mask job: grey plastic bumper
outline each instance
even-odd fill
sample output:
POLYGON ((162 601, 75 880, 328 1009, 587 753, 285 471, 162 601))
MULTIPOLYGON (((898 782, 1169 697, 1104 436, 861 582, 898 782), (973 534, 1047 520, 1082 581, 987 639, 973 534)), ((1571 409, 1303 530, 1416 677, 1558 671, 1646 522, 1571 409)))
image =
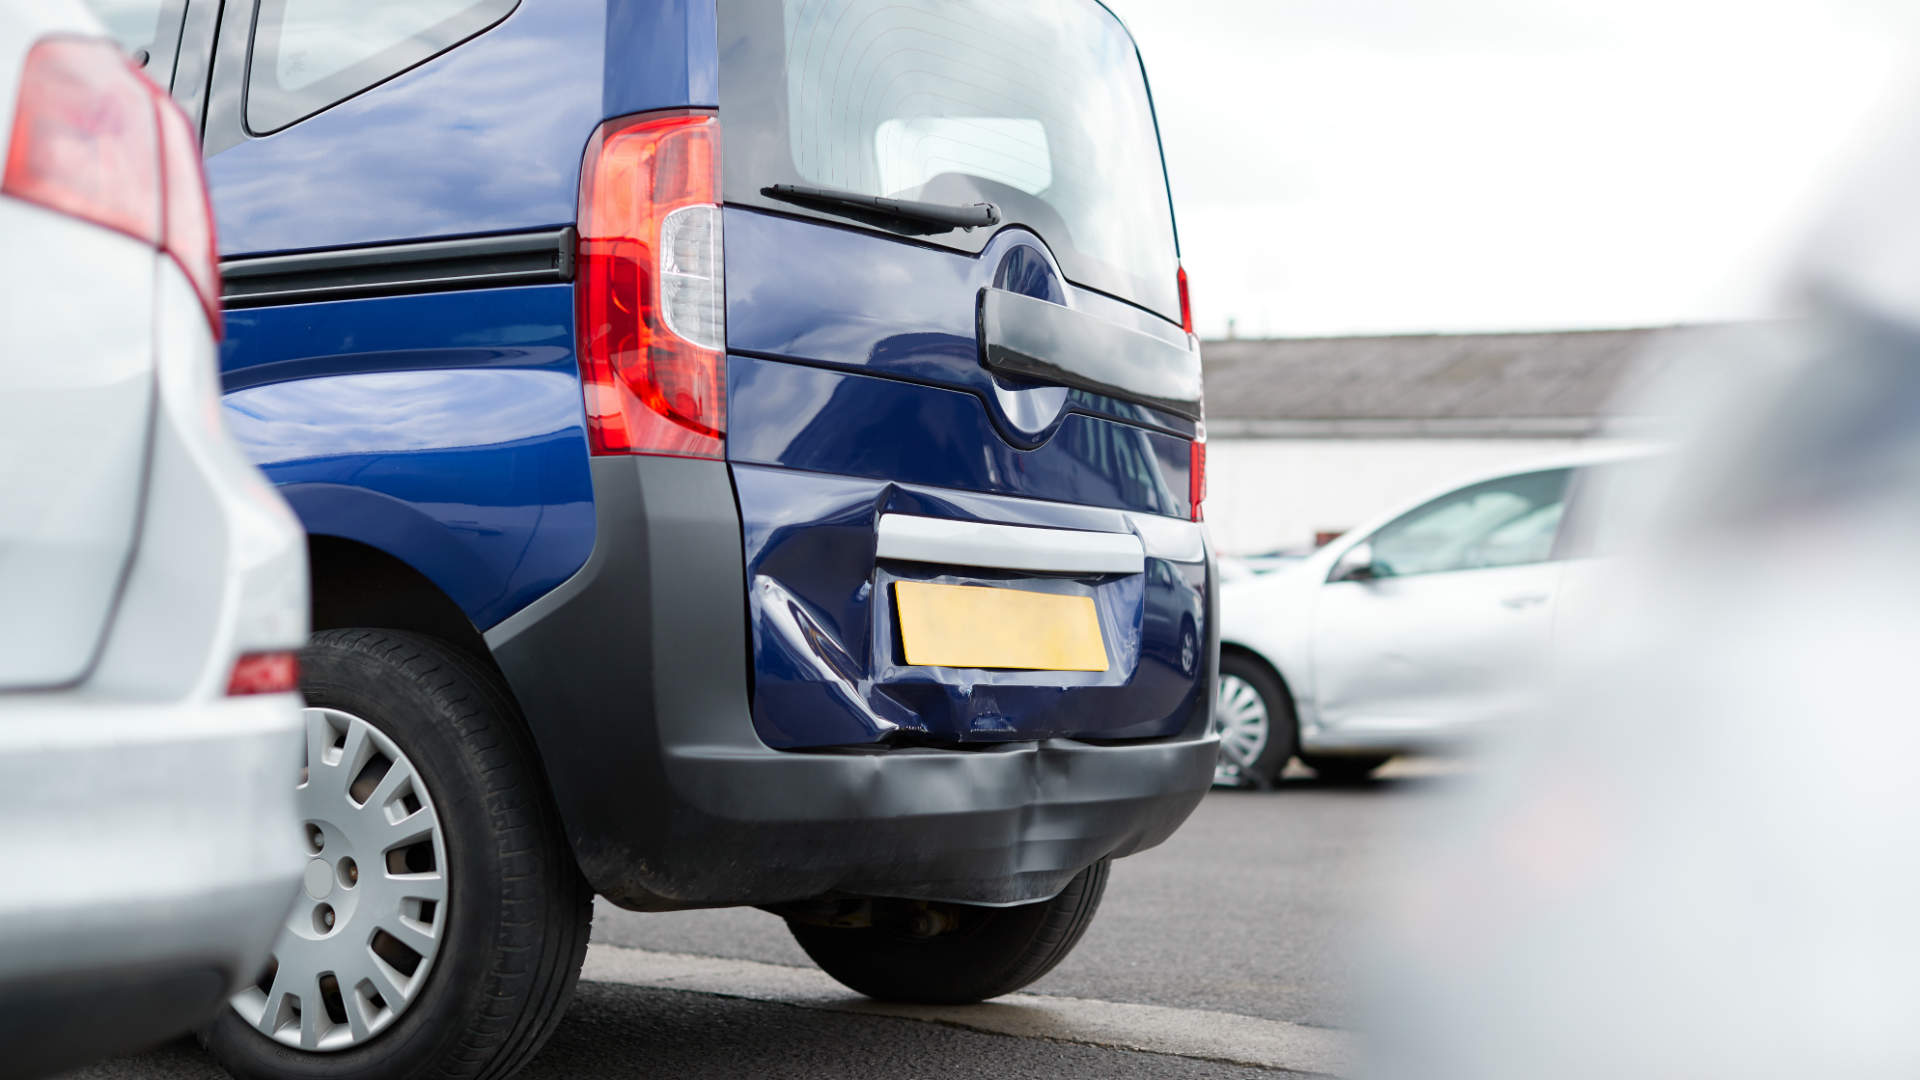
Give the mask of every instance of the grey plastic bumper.
POLYGON ((597 537, 592 557, 573 579, 485 635, 533 728, 580 866, 597 892, 624 906, 649 909, 775 903, 837 892, 1008 904, 1047 897, 1100 857, 1125 855, 1161 842, 1191 813, 1211 781, 1216 746, 1202 709, 1178 739, 1104 746, 1063 740, 964 750, 919 749, 804 753, 772 750, 759 741, 751 723, 744 565, 730 476, 723 462, 636 457, 594 460, 597 537))

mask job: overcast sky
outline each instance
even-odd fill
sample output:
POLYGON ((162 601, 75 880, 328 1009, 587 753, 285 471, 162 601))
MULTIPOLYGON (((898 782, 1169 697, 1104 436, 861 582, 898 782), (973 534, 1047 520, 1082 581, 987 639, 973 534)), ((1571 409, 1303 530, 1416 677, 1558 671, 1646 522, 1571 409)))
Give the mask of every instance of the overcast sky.
POLYGON ((1770 270, 1817 203, 1817 196, 1888 104, 1909 94, 1920 4, 1888 0, 1107 0, 1138 39, 1152 79, 1200 332, 1220 336, 1235 317, 1240 336, 1648 325, 1756 315, 1770 306, 1770 270))

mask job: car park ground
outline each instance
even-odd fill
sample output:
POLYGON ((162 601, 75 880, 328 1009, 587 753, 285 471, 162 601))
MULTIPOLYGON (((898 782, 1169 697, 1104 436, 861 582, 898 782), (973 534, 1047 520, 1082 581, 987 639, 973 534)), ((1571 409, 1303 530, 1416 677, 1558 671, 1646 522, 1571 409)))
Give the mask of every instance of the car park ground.
MULTIPOLYGON (((580 993, 551 1043, 523 1074, 526 1078, 1048 1076, 1099 1077, 1212 1077, 1337 1072, 1346 1059, 1357 1008, 1351 982, 1357 924, 1380 853, 1454 779, 1452 765, 1395 761, 1374 782, 1348 786, 1323 785, 1294 768, 1273 793, 1216 791, 1166 845, 1116 864, 1103 908, 1078 949, 1028 993, 981 1006, 949 1008, 879 1006, 849 994, 812 967, 775 917, 751 909, 640 915, 600 906, 580 993)), ((190 1041, 69 1074, 74 1080, 142 1077, 217 1078, 225 1075, 190 1041)))

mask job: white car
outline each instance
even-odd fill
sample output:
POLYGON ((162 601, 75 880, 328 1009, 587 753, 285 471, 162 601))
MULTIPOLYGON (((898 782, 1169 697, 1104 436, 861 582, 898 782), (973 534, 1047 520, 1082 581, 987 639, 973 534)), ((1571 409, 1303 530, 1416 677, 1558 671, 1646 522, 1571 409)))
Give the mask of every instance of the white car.
POLYGON ((8 147, 0 190, 0 677, 0 1074, 33 1076, 183 1032, 215 1015, 233 990, 256 979, 302 878, 295 790, 283 781, 302 764, 304 737, 294 655, 308 627, 305 538, 290 510, 224 434, 218 400, 219 282, 197 141, 183 114, 136 69, 88 11, 65 0, 0 0, 0 146, 8 147))
POLYGON ((1304 558, 1306 553, 1286 552, 1275 552, 1267 554, 1240 556, 1218 556, 1217 561, 1217 571, 1220 582, 1225 583, 1247 579, 1291 568, 1304 558))
POLYGON ((1451 746, 1488 725, 1529 715, 1550 655, 1556 608, 1590 575, 1601 534, 1593 522, 1574 526, 1581 489, 1599 478, 1595 470, 1639 460, 1646 452, 1608 451, 1480 477, 1395 509, 1329 543, 1294 566, 1221 585, 1222 649, 1214 722, 1221 735, 1220 782, 1266 786, 1295 755, 1327 779, 1362 779, 1396 754, 1451 746))
POLYGON ((1353 960, 1373 999, 1366 1018, 1368 1074, 1387 1080, 1607 1080, 1624 1076, 1905 1080, 1920 1075, 1913 972, 1920 955, 1920 863, 1908 856, 1920 817, 1913 669, 1920 621, 1920 207, 1920 99, 1884 113, 1887 140, 1854 140, 1852 178, 1832 194, 1793 267, 1741 264, 1777 280, 1793 320, 1754 326, 1738 346, 1693 347, 1641 390, 1634 414, 1667 416, 1678 447, 1649 485, 1624 486, 1605 514, 1622 541, 1606 569, 1605 610, 1562 635, 1549 719, 1510 741, 1477 778, 1423 804, 1417 835, 1381 854, 1369 891, 1377 917, 1351 934, 1370 954, 1353 960))

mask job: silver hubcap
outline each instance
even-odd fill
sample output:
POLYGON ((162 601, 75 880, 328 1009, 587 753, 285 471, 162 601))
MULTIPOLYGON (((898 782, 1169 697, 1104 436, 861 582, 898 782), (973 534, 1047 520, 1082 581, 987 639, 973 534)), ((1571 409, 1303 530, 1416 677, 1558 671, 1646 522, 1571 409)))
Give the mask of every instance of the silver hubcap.
POLYGON ((1257 760, 1266 747, 1270 736, 1270 720, 1267 705, 1255 688, 1245 680, 1235 675, 1222 673, 1219 678, 1214 714, 1215 729, 1220 737, 1220 767, 1215 779, 1236 779, 1245 774, 1257 760))
POLYGON ((230 1004, 243 1019, 279 1042, 306 1050, 333 1051, 360 1044, 388 1027, 420 993, 445 936, 448 899, 444 839, 434 803, 412 762, 386 735, 361 718, 332 708, 306 708, 306 761, 297 790, 305 825, 300 840, 309 859, 301 890, 274 947, 273 961, 257 983, 234 995, 230 1004))

